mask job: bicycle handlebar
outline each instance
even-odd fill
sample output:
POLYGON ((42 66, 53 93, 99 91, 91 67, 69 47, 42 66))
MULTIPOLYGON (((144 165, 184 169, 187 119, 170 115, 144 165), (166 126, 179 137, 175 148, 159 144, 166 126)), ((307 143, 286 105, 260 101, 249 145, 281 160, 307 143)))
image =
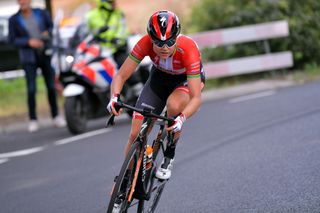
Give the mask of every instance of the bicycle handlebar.
MULTIPOLYGON (((146 117, 148 117, 160 119, 167 121, 168 121, 169 126, 170 126, 174 123, 174 119, 172 118, 167 117, 156 114, 152 112, 150 108, 146 108, 142 109, 134 107, 130 105, 124 103, 118 100, 115 107, 117 111, 121 109, 121 108, 125 108, 137 112, 146 117)), ((107 123, 107 126, 112 125, 114 125, 114 119, 115 115, 112 115, 109 119, 107 123)))

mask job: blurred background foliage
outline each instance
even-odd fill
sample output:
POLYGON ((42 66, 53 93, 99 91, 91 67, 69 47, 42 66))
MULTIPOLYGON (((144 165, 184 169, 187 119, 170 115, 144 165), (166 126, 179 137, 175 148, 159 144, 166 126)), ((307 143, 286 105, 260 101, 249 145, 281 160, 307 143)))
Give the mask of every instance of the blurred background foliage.
MULTIPOLYGON (((188 25, 188 33, 240 26, 280 20, 287 20, 289 23, 290 36, 287 38, 280 38, 268 40, 272 52, 291 50, 293 53, 295 65, 294 69, 303 69, 307 66, 320 64, 320 0, 303 0, 305 1, 292 0, 202 0, 192 10, 188 25)), ((230 58, 247 56, 259 54, 264 54, 265 50, 262 41, 236 45, 203 50, 203 54, 204 60, 213 61, 230 58)))

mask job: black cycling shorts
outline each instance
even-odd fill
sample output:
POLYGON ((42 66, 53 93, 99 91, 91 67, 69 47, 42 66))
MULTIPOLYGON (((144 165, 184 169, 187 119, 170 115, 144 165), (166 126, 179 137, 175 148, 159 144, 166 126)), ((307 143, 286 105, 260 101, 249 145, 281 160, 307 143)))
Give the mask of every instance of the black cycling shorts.
MULTIPOLYGON (((183 86, 188 87, 187 80, 187 75, 172 75, 159 70, 153 66, 149 77, 136 103, 136 107, 142 109, 146 107, 152 109, 153 112, 160 115, 162 112, 166 104, 166 102, 170 94, 177 88, 183 86)), ((201 81, 205 84, 205 77, 203 69, 201 64, 201 81)))

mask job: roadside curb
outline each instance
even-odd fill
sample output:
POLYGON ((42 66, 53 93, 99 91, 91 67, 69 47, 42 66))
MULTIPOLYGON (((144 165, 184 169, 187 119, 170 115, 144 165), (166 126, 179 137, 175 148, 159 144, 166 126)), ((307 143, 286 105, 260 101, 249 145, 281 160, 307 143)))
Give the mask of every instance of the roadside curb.
MULTIPOLYGON (((243 84, 230 87, 212 89, 204 91, 202 95, 202 101, 205 102, 211 101, 238 96, 269 90, 287 87, 296 85, 295 81, 281 80, 262 80, 243 84)), ((17 131, 27 131, 28 121, 19 121, 19 122, 8 124, 4 126, 0 126, 0 134, 4 134, 11 133, 17 131)), ((39 118, 39 124, 40 128, 46 128, 54 126, 51 118, 39 118)))

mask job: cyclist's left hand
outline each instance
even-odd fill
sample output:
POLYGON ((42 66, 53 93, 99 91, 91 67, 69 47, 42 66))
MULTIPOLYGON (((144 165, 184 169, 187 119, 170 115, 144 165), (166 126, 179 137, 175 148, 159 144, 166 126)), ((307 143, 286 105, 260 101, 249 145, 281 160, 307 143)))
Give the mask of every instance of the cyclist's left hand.
POLYGON ((169 131, 173 130, 174 134, 175 133, 179 131, 181 131, 183 123, 186 121, 186 118, 184 114, 182 113, 181 113, 175 118, 174 123, 174 124, 166 129, 169 131))
POLYGON ((116 116, 120 115, 120 111, 117 111, 115 108, 116 102, 117 104, 119 97, 120 99, 120 95, 118 94, 113 94, 107 106, 107 109, 109 113, 114 115, 116 116))

